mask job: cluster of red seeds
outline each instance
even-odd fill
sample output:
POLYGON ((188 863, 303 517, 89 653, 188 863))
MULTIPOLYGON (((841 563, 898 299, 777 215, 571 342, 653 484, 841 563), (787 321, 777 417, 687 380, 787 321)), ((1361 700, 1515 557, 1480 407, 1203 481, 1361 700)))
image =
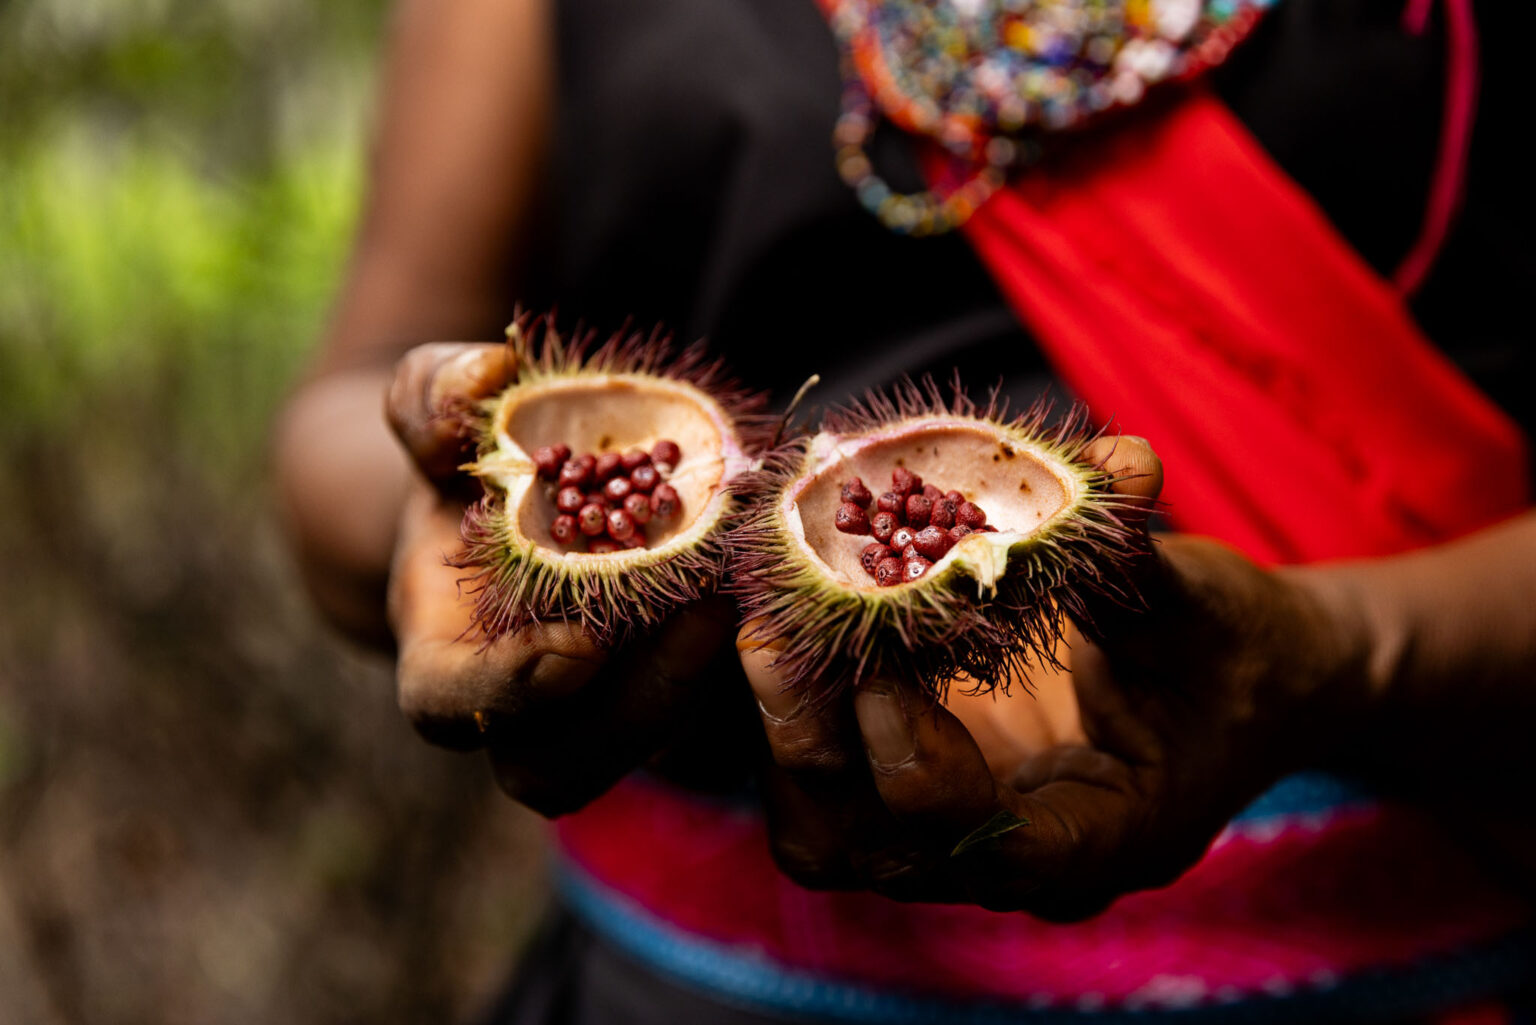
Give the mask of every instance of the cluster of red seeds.
POLYGON ((844 534, 871 535, 876 539, 861 552, 861 564, 881 587, 917 580, 960 539, 973 532, 995 532, 996 528, 987 524, 986 514, 979 506, 964 499, 958 491, 943 492, 904 467, 897 467, 892 474, 892 488, 875 499, 858 476, 846 482, 841 489, 842 502, 835 515, 835 527, 844 534), (872 500, 876 509, 869 512, 872 500))
POLYGON ((550 526, 550 536, 561 545, 573 545, 585 537, 589 553, 602 554, 646 546, 645 523, 668 524, 680 514, 682 504, 677 490, 665 480, 681 459, 681 449, 674 441, 659 441, 649 453, 637 449, 624 453, 582 454, 573 458, 569 445, 542 446, 532 455, 539 477, 550 483, 548 491, 559 513, 550 526))

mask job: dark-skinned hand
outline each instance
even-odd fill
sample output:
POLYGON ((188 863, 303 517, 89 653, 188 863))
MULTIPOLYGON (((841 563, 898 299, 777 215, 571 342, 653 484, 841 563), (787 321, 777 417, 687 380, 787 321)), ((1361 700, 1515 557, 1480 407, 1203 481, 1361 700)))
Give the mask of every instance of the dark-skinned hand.
POLYGON ((386 401, 389 422, 421 472, 405 502, 390 579, 388 617, 398 645, 398 688, 401 707, 422 735, 434 743, 463 750, 485 747, 499 785, 511 796, 548 817, 579 808, 690 730, 726 715, 718 710, 718 695, 744 692, 729 643, 735 631, 734 611, 723 602, 704 602, 682 610, 653 634, 617 651, 600 650, 575 624, 544 623, 484 645, 472 624, 472 603, 460 591, 465 572, 446 563, 460 549, 459 528, 465 505, 479 487, 458 469, 469 456, 456 406, 499 392, 517 373, 505 345, 435 342, 412 349, 398 364, 386 401), (721 687, 722 673, 737 683, 721 687))
MULTIPOLYGON (((808 687, 789 688, 772 667, 774 652, 741 635, 743 665, 759 701, 772 759, 764 778, 775 859, 788 874, 812 888, 862 888, 903 900, 974 903, 993 910, 1025 910, 1052 920, 1076 920, 1098 912, 1123 893, 1170 883, 1197 860, 1231 816, 1280 776, 1324 757, 1361 673, 1359 648, 1300 575, 1265 571, 1222 544, 1191 537, 1166 537, 1141 572, 1146 612, 1098 609, 1095 645, 1073 628, 1061 657, 1070 674, 1043 671, 1030 681, 1014 681, 1008 696, 938 703, 911 686, 876 677, 833 703, 805 700, 808 687)), ((1144 440, 1102 439, 1093 457, 1128 475, 1119 490, 1152 501, 1161 487, 1161 465, 1144 440)))

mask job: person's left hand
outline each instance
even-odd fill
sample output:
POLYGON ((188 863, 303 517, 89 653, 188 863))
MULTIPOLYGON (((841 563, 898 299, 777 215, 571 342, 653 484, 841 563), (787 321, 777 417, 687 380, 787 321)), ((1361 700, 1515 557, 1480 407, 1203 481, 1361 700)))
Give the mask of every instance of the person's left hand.
MULTIPOLYGON (((1002 738, 969 730, 954 713, 913 688, 883 679, 866 680, 840 703, 805 701, 806 688, 788 690, 771 666, 774 654, 741 637, 743 665, 758 697, 773 760, 764 777, 773 849, 781 869, 811 888, 868 888, 898 899, 974 903, 993 910, 1026 910, 1049 919, 1070 920, 1092 915, 1126 892, 1169 884, 1198 859, 1231 816, 1282 774, 1321 761, 1333 747, 1358 696, 1362 654, 1353 629, 1330 618, 1302 574, 1265 571, 1225 546, 1201 538, 1164 538, 1142 584, 1149 607, 1145 613, 1106 616, 1096 624, 1104 639, 1095 645, 1073 629, 1066 659, 1085 743, 1055 744, 1013 765, 995 749, 1002 738)), ((1110 462, 1147 470, 1121 487, 1150 499, 1160 487, 1160 467, 1144 441, 1123 438, 1110 462)), ((1017 690, 1004 701, 1033 700, 1017 690)))

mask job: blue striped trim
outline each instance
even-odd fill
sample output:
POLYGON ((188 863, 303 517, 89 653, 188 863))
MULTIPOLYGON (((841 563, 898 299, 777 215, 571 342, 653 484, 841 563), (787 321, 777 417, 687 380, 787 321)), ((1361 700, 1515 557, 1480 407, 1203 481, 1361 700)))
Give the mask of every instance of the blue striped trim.
MULTIPOLYGON (((1361 785, 1319 772, 1307 772, 1292 775, 1281 780, 1235 816, 1233 823, 1262 821, 1278 825, 1274 820, 1315 818, 1341 807, 1367 805, 1375 800, 1374 795, 1361 785)), ((723 812, 737 812, 760 809, 762 799, 754 785, 750 784, 737 791, 711 794, 693 791, 685 792, 688 800, 697 804, 714 807, 723 812)), ((661 777, 649 777, 654 786, 672 788, 661 777)))
POLYGON ((703 992, 725 1004, 746 1007, 760 1013, 857 1025, 1049 1025, 1091 1021, 1098 1025, 1168 1021, 1199 1023, 1281 1023, 1331 1021, 1378 1021, 1423 1014, 1512 992, 1536 976, 1536 933, 1523 932, 1490 945, 1424 961, 1410 969, 1366 973, 1341 980, 1324 978, 1301 990, 1271 987, 1269 995, 1216 993, 1214 1001, 1191 1006, 1138 1008, 1110 1007, 1086 997, 1070 1008, 1035 1002, 988 1001, 960 1002, 872 988, 787 967, 749 947, 724 945, 674 928, 565 860, 556 872, 562 897, 574 914, 607 943, 663 976, 703 992))
POLYGON ((1322 815, 1341 807, 1368 804, 1374 801, 1372 793, 1361 785, 1319 772, 1306 772, 1283 778, 1234 817, 1233 822, 1240 823, 1288 818, 1307 818, 1322 815))

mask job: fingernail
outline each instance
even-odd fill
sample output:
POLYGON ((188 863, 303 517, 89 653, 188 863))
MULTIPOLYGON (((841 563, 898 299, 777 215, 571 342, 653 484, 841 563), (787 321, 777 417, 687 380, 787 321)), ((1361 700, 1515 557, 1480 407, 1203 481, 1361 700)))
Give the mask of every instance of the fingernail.
POLYGON ((771 656, 752 654, 742 661, 750 684, 764 716, 775 721, 787 720, 799 711, 806 697, 805 689, 791 686, 784 681, 781 675, 765 669, 756 663, 771 661, 771 656))
POLYGON ((750 624, 738 634, 736 643, 742 666, 764 716, 772 721, 783 721, 797 713, 805 698, 805 690, 787 685, 782 672, 775 671, 773 663, 783 649, 783 645, 754 634, 750 624))
POLYGON ((789 719, 800 709, 805 697, 803 690, 787 687, 765 687, 755 691, 762 713, 771 720, 782 721, 789 719))
POLYGON ((531 686, 539 691, 542 696, 556 696, 574 693, 588 683, 599 670, 600 664, 592 661, 574 658, 556 653, 547 653, 538 657, 529 673, 528 679, 531 686))
POLYGON ((871 761, 879 768, 894 768, 915 757, 915 741, 900 695, 894 690, 877 684, 859 691, 855 699, 855 710, 871 761))
POLYGON ((736 644, 738 653, 760 652, 764 651, 775 654, 784 651, 788 644, 784 637, 770 635, 762 618, 746 622, 737 633, 736 644))

